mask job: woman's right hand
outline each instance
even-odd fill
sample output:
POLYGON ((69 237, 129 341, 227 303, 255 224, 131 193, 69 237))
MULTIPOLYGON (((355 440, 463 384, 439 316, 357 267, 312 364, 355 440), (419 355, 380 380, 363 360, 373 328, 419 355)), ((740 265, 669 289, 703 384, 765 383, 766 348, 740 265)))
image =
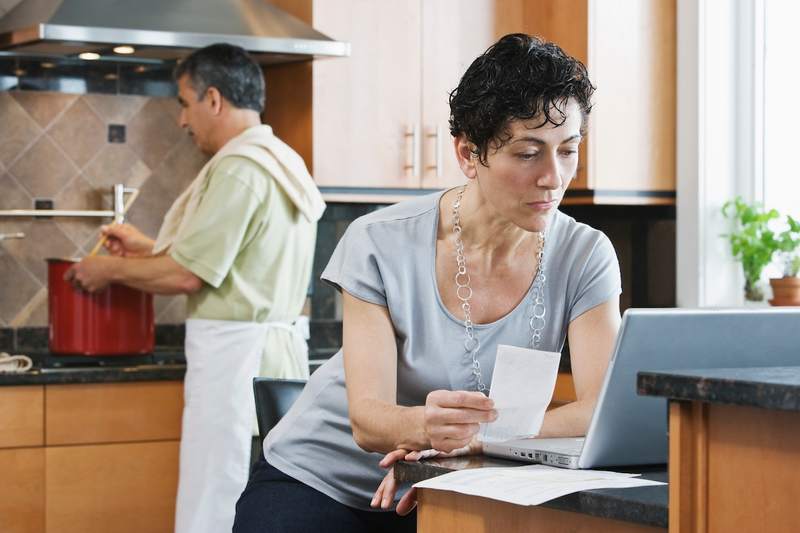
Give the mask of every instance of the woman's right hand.
POLYGON ((107 239, 104 245, 111 255, 127 257, 141 257, 151 255, 154 243, 155 242, 133 226, 128 224, 112 224, 101 227, 101 232, 107 239))
POLYGON ((424 429, 429 440, 431 448, 444 452, 450 452, 468 446, 478 431, 480 423, 492 422, 497 419, 497 413, 494 409, 494 401, 479 392, 436 390, 427 395, 424 413, 424 429))

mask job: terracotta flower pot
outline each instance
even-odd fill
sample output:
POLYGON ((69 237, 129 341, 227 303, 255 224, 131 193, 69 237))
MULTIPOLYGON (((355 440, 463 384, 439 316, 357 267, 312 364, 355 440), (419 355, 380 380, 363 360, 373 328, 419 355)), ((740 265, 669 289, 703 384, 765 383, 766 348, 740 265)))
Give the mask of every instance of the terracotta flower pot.
POLYGON ((771 278, 770 282, 773 292, 773 298, 768 302, 774 306, 800 306, 800 277, 791 277, 787 276, 782 278, 771 278))

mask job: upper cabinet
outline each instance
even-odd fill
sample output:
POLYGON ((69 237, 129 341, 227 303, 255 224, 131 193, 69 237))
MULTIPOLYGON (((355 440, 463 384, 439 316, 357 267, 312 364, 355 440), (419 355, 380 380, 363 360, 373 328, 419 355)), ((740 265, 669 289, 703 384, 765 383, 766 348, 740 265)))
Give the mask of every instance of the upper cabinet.
POLYGON ((313 65, 313 174, 319 186, 379 188, 416 188, 437 189, 465 182, 456 162, 448 126, 449 111, 448 97, 471 61, 503 34, 522 30, 520 3, 489 0, 448 0, 401 2, 393 0, 316 0, 313 9, 313 26, 321 32, 352 43, 351 58, 316 61, 313 65))
POLYGON ((676 0, 537 0, 525 3, 524 19, 527 31, 558 43, 570 54, 580 59, 587 65, 591 80, 597 88, 589 124, 589 133, 582 150, 580 169, 568 192, 565 203, 606 204, 675 204, 676 70, 676 0))
POLYGON ((555 42, 584 62, 597 89, 578 172, 564 203, 627 204, 672 204, 675 197, 675 103, 676 54, 675 0, 272 0, 312 23, 319 31, 352 44, 352 57, 317 60, 310 64, 271 67, 267 70, 269 107, 266 119, 275 126, 276 131, 304 156, 328 200, 390 201, 415 189, 439 189, 465 182, 458 167, 448 126, 448 97, 471 62, 500 36, 513 32, 530 33, 555 42), (371 195, 378 189, 397 194, 371 195))

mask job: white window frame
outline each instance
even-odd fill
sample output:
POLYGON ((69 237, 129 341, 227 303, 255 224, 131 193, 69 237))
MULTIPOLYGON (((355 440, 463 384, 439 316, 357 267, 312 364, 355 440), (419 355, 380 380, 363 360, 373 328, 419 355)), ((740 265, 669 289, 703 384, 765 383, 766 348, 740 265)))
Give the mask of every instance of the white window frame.
POLYGON ((764 0, 677 0, 678 61, 677 84, 677 239, 676 248, 677 264, 676 297, 678 307, 729 307, 742 305, 744 280, 740 265, 732 259, 728 242, 720 236, 730 228, 720 211, 724 202, 738 195, 749 201, 762 201, 764 196, 763 167, 763 58, 764 0))

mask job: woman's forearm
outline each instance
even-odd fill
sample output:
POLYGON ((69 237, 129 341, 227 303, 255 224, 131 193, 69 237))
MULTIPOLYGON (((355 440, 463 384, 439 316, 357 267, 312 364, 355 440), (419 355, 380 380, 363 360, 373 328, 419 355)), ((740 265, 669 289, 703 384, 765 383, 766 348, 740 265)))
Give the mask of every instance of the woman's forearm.
POLYGON ((392 405, 373 399, 363 399, 350 403, 350 416, 354 439, 362 449, 372 452, 388 453, 396 449, 417 450, 422 450, 430 447, 430 442, 424 430, 424 406, 414 407, 408 407, 392 405))
POLYGON ((593 400, 579 400, 559 407, 546 412, 542 426, 538 437, 542 438, 563 437, 573 437, 584 436, 588 429, 596 402, 593 400))

